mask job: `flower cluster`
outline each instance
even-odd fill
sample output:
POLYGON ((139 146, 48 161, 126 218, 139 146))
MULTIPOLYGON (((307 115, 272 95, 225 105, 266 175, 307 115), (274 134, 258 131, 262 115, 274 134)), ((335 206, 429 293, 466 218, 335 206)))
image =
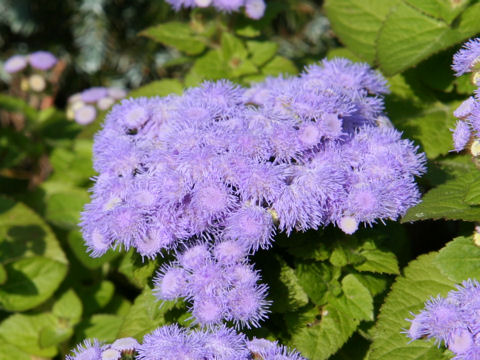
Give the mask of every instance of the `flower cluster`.
POLYGON ((161 300, 173 300, 179 297, 184 297, 193 303, 191 311, 196 322, 204 326, 209 326, 219 323, 225 319, 233 322, 236 326, 258 327, 260 320, 266 318, 266 307, 269 303, 265 299, 267 289, 265 285, 259 285, 260 276, 246 260, 247 249, 241 242, 227 240, 215 244, 209 249, 206 244, 200 244, 190 247, 177 256, 178 260, 171 264, 160 269, 155 280, 155 295, 161 300))
POLYGON ((232 329, 222 326, 202 331, 187 330, 176 325, 172 325, 159 328, 144 336, 143 343, 139 345, 134 339, 128 338, 117 340, 112 345, 102 346, 97 341, 91 342, 86 342, 75 349, 73 355, 67 356, 67 360, 121 360, 121 355, 130 354, 132 359, 143 360, 165 359, 169 360, 180 359, 203 360, 249 360, 253 359, 264 360, 305 360, 297 352, 291 351, 275 342, 262 339, 249 340, 242 334, 237 333, 232 329))
POLYGON ((71 355, 67 355, 66 360, 120 360, 127 356, 133 359, 140 345, 134 338, 121 338, 110 344, 102 344, 96 340, 91 341, 85 340, 83 344, 78 345, 71 355))
POLYGON ((245 12, 248 17, 257 20, 263 17, 266 7, 264 0, 165 0, 170 4, 178 11, 181 7, 190 8, 194 8, 198 7, 203 8, 207 7, 212 6, 219 10, 224 12, 228 12, 239 11, 243 7, 245 8, 245 12))
POLYGON ((411 323, 410 329, 407 332, 407 336, 414 340, 422 338, 434 338, 438 344, 443 342, 455 355, 454 360, 471 360, 480 358, 480 284, 475 280, 468 280, 463 282, 461 286, 457 286, 457 291, 451 291, 446 298, 439 297, 430 299, 425 305, 425 309, 415 316, 411 323))
POLYGON ((243 89, 228 82, 204 83, 201 87, 189 89, 181 96, 129 99, 114 107, 107 117, 104 127, 96 136, 94 146, 94 166, 99 175, 93 188, 92 202, 86 206, 81 223, 85 240, 93 256, 101 255, 113 246, 135 247, 142 255, 153 258, 163 249, 175 249, 187 242, 214 239, 239 241, 250 251, 269 247, 277 224, 278 229, 289 233, 294 229, 302 231, 334 223, 351 235, 361 222, 372 224, 378 220, 395 219, 418 201, 420 196, 413 178, 424 172, 424 157, 410 141, 401 139, 401 134, 389 126, 388 119, 382 114, 383 102, 381 95, 387 91, 384 80, 365 65, 354 64, 346 60, 333 60, 309 67, 300 77, 270 79, 250 89, 243 89))
POLYGON ((58 60, 54 55, 46 51, 37 51, 26 56, 20 55, 15 55, 6 60, 4 64, 4 71, 13 75, 28 70, 28 77, 22 78, 21 89, 24 91, 42 92, 47 88, 48 76, 44 73, 52 69, 57 64, 58 60))
POLYGON ((86 125, 94 121, 99 110, 102 111, 108 110, 116 101, 125 98, 127 94, 125 90, 113 87, 108 88, 102 87, 92 87, 69 97, 67 109, 67 117, 74 120, 81 125, 86 125))
POLYGON ((455 110, 454 115, 458 120, 455 129, 452 129, 453 135, 454 149, 457 153, 468 147, 473 156, 480 156, 480 37, 467 42, 462 49, 457 52, 454 56, 452 68, 457 76, 467 73, 472 73, 472 83, 478 87, 474 95, 470 97, 466 100, 455 110))

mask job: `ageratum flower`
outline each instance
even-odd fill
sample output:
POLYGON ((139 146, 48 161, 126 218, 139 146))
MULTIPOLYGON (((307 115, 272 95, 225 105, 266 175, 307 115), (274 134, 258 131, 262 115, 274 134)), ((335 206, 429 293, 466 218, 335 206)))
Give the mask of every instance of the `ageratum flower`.
POLYGON ((245 13, 249 18, 257 20, 263 17, 266 7, 264 0, 165 0, 177 11, 183 7, 186 8, 194 8, 198 7, 203 8, 211 6, 220 11, 229 13, 235 11, 239 11, 241 7, 245 7, 245 13))
POLYGON ((425 304, 425 309, 412 319, 410 329, 406 331, 407 336, 414 340, 422 338, 433 338, 439 346, 443 342, 448 349, 452 351, 455 355, 454 359, 459 360, 474 360, 480 358, 480 344, 478 340, 480 336, 480 284, 475 280, 468 280, 457 286, 457 290, 451 291, 446 298, 439 297, 428 300, 425 304))
POLYGON ((185 243, 190 247, 192 239, 203 241, 213 239, 238 241, 247 252, 270 247, 276 229, 290 233, 294 230, 304 231, 333 224, 352 234, 361 223, 370 224, 388 219, 395 219, 420 200, 414 177, 424 173, 425 158, 411 142, 402 139, 399 132, 388 126, 376 126, 385 123, 382 94, 387 92, 384 80, 368 67, 337 59, 310 67, 298 78, 271 78, 247 90, 225 81, 203 83, 201 87, 189 89, 181 96, 174 95, 162 98, 142 98, 125 100, 108 114, 103 130, 94 139, 94 167, 100 174, 93 190, 92 203, 87 206, 82 216, 82 226, 85 239, 92 254, 100 255, 112 246, 134 247, 144 256, 152 258, 163 249, 176 249, 185 243))
POLYGON ((47 51, 36 51, 38 52, 31 53, 28 58, 28 60, 32 68, 39 70, 45 71, 50 69, 57 64, 58 60, 53 54, 47 51))
POLYGON ((456 77, 464 74, 470 72, 476 68, 480 61, 480 38, 475 38, 477 39, 472 39, 465 43, 461 49, 454 55, 452 68, 455 72, 456 77))
POLYGON ((21 71, 27 67, 27 60, 25 56, 19 55, 14 55, 5 61, 4 65, 4 69, 6 73, 12 74, 21 71))
POLYGON ((116 340, 115 343, 103 345, 95 339, 93 340, 87 340, 82 344, 78 345, 76 349, 73 350, 73 354, 67 355, 66 360, 118 360, 122 359, 122 355, 134 355, 139 347, 140 345, 134 338, 122 338, 116 340))

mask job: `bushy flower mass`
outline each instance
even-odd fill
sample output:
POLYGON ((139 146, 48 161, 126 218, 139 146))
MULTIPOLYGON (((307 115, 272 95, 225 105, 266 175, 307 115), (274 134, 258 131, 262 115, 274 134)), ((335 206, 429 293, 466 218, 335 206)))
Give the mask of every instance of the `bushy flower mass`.
POLYGON ((217 327, 202 331, 189 330, 173 325, 158 328, 144 337, 143 344, 138 344, 133 338, 125 338, 117 340, 112 345, 102 345, 97 341, 87 341, 83 344, 79 345, 72 355, 67 356, 67 360, 120 360, 122 355, 130 355, 132 359, 143 360, 174 360, 178 359, 203 360, 305 360, 297 352, 291 351, 275 342, 259 339, 248 340, 244 335, 224 326, 217 327))
POLYGON ((37 51, 25 56, 23 55, 15 55, 6 60, 4 64, 4 70, 8 73, 13 74, 21 71, 25 69, 29 65, 34 69, 44 71, 50 70, 52 68, 57 64, 58 60, 53 54, 47 51, 37 51))
POLYGON ((443 342, 455 355, 454 360, 473 360, 480 359, 480 284, 475 280, 468 280, 463 282, 461 286, 457 286, 457 291, 451 291, 446 298, 441 297, 433 298, 426 302, 425 307, 421 312, 412 319, 410 328, 406 333, 413 341, 422 338, 434 338, 438 344, 443 342))
POLYGON ((166 0, 166 2, 172 5, 175 10, 180 10, 182 7, 187 8, 203 8, 211 6, 215 7, 218 10, 229 13, 229 12, 238 11, 243 7, 245 8, 245 12, 248 17, 254 19, 259 19, 263 17, 266 7, 264 0, 166 0))
POLYGON ((154 258, 164 249, 177 252, 177 260, 161 269, 156 278, 156 294, 159 299, 168 300, 183 297, 192 302, 192 313, 197 323, 209 326, 229 319, 239 326, 256 326, 267 314, 266 287, 258 284, 260 277, 248 263, 247 256, 258 250, 270 248, 276 230, 289 233, 335 224, 348 234, 355 232, 360 223, 373 224, 378 220, 395 219, 419 201, 419 192, 413 178, 425 171, 425 158, 410 141, 402 139, 383 114, 383 95, 387 92, 385 80, 365 64, 355 64, 342 58, 311 66, 299 77, 271 78, 246 90, 227 81, 207 82, 199 87, 189 89, 181 96, 129 99, 114 107, 107 117, 103 128, 96 136, 94 146, 94 167, 98 172, 91 203, 86 206, 81 223, 86 244, 93 256, 100 256, 113 246, 134 247, 143 257, 154 258))
POLYGON ((458 120, 455 129, 452 129, 454 146, 454 151, 459 152, 468 147, 473 156, 480 156, 480 62, 480 38, 476 38, 471 40, 464 44, 463 48, 458 51, 454 56, 452 68, 457 76, 467 73, 472 73, 472 82, 477 88, 474 95, 470 97, 466 100, 455 110, 454 115, 458 120))

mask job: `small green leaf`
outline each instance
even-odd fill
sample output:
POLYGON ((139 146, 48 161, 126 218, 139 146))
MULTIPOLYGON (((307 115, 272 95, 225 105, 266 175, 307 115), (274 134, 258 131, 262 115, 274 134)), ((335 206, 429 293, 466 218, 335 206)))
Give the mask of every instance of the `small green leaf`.
POLYGON ((136 97, 141 97, 166 96, 172 94, 176 94, 180 95, 183 91, 183 86, 178 80, 174 79, 164 79, 151 82, 139 88, 133 90, 129 93, 129 97, 138 98, 136 97))
POLYGON ((180 22, 169 22, 148 28, 139 34, 145 36, 146 36, 165 45, 173 47, 190 55, 195 55, 204 51, 206 46, 201 37, 196 34, 188 24, 180 22))
POLYGON ((329 289, 329 285, 333 278, 331 266, 329 266, 323 262, 318 262, 314 263, 298 263, 295 272, 296 273, 299 283, 312 301, 318 305, 322 305, 326 302, 326 298, 329 289))
POLYGON ((52 358, 58 353, 56 346, 52 346, 42 347, 40 344, 40 335, 42 330, 47 327, 55 327, 57 324, 57 319, 52 313, 42 313, 40 314, 31 315, 17 314, 11 315, 0 323, 0 338, 4 339, 17 348, 33 356, 52 358))
POLYGON ((430 219, 438 219, 442 218, 452 220, 476 221, 480 220, 480 206, 472 206, 466 202, 466 198, 467 194, 478 191, 475 189, 480 187, 480 174, 477 169, 447 181, 425 194, 420 204, 408 210, 407 214, 403 217, 402 222, 406 222, 430 219))
POLYGON ((273 282, 268 282, 271 286, 271 291, 272 295, 275 300, 271 309, 275 312, 281 312, 294 311, 307 304, 309 301, 308 295, 300 284, 294 270, 281 258, 277 257, 276 259, 279 267, 278 272, 275 273, 273 282))
POLYGON ((199 80, 216 80, 229 77, 229 70, 228 65, 225 61, 220 51, 216 50, 210 50, 204 55, 197 59, 197 60, 192 68, 191 72, 195 73, 199 80))
POLYGON ((232 34, 228 32, 223 32, 221 38, 221 47, 223 58, 228 62, 231 58, 242 59, 246 59, 248 53, 243 42, 232 34))
POLYGON ((473 243, 472 237, 457 237, 440 250, 434 261, 435 265, 440 269, 443 274, 458 283, 468 279, 480 279, 480 248, 473 243))
POLYGON ((52 309, 52 313, 59 318, 68 320, 70 325, 74 325, 78 323, 81 318, 83 310, 82 302, 73 289, 69 289, 61 295, 61 296, 54 304, 52 309))
POLYGON ((96 314, 84 322, 79 325, 78 337, 79 337, 78 341, 88 338, 92 339, 94 338, 99 340, 99 341, 111 343, 112 342, 119 338, 118 333, 122 324, 124 320, 122 316, 107 314, 96 314))
POLYGON ((427 255, 423 255, 409 264, 404 271, 404 275, 398 277, 381 310, 374 332, 373 342, 370 348, 367 358, 371 360, 384 359, 394 360, 447 359, 442 350, 435 346, 433 341, 418 340, 411 343, 402 330, 409 328, 409 322, 405 319, 412 318, 411 312, 418 313, 424 306, 425 301, 438 294, 444 295, 453 289, 454 282, 441 273, 434 263, 437 253, 432 253, 427 255))
POLYGON ((21 350, 15 346, 7 342, 2 338, 0 336, 0 360, 10 360, 14 359, 17 360, 32 360, 32 358, 25 352, 21 350))
POLYGON ((354 274, 349 274, 342 279, 342 288, 346 298, 349 300, 348 304, 348 308, 351 312, 351 316, 355 319, 362 320, 366 320, 373 321, 373 300, 372 296, 369 291, 362 283, 354 274))
POLYGON ((265 64, 262 68, 262 74, 269 76, 277 76, 283 74, 295 75, 299 72, 295 65, 292 61, 284 57, 280 56, 275 56, 272 60, 265 64))
POLYGON ((47 348, 52 346, 56 346, 61 343, 69 339, 73 334, 73 328, 69 327, 58 327, 47 326, 40 331, 39 338, 39 344, 41 348, 47 348))
POLYGON ((4 285, 8 278, 8 276, 4 266, 1 263, 0 265, 0 285, 4 285))
POLYGON ((142 293, 135 299, 134 303, 125 317, 119 331, 118 337, 133 337, 141 341, 144 335, 152 331, 156 328, 166 323, 165 318, 166 312, 175 306, 175 303, 169 301, 161 302, 153 295, 152 290, 146 286, 142 293))
POLYGON ((126 253, 121 262, 118 270, 123 274, 136 286, 140 288, 144 288, 148 283, 158 265, 155 260, 144 260, 133 248, 126 253))
POLYGON ((359 271, 366 271, 379 273, 392 274, 399 274, 399 270, 398 263, 397 259, 394 253, 388 251, 384 251, 376 248, 373 242, 369 242, 368 245, 364 245, 362 250, 358 251, 360 255, 365 258, 364 262, 358 265, 355 265, 355 269, 359 271))
POLYGON ((278 44, 274 42, 264 41, 255 41, 247 41, 247 47, 250 54, 250 58, 253 63, 257 66, 262 66, 274 57, 278 49, 278 44))
POLYGON ((45 216, 47 220, 55 225, 64 229, 71 230, 77 228, 80 218, 80 214, 83 209, 85 204, 89 202, 90 198, 87 191, 82 188, 72 188, 72 189, 51 194, 46 200, 46 211, 45 216))

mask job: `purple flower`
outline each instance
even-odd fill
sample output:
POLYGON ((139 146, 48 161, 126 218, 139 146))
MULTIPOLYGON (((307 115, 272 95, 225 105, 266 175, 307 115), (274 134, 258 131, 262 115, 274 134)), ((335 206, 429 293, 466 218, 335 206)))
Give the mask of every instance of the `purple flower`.
POLYGON ((279 345, 276 341, 274 342, 263 339, 254 338, 247 343, 248 349, 253 353, 255 357, 259 357, 266 360, 306 360, 299 353, 294 350, 290 350, 283 345, 279 345))
POLYGON ((26 68, 27 64, 27 60, 25 56, 19 55, 14 55, 5 61, 4 65, 4 69, 7 73, 12 74, 20 71, 26 68))
POLYGON ((87 125, 93 122, 96 118, 97 113, 94 107, 90 105, 86 105, 77 109, 74 113, 74 119, 78 124, 83 125, 87 125))
POLYGON ((454 143, 454 151, 459 152, 465 149, 465 148, 471 137, 471 130, 469 124, 466 122, 461 120, 456 123, 456 125, 455 129, 451 129, 454 143))
POLYGON ((458 118, 464 120, 471 114, 474 107, 475 101, 475 97, 471 96, 466 100, 454 111, 453 115, 458 118))
POLYGON ((58 61, 58 59, 51 53, 47 51, 38 51, 29 55, 29 62, 32 67, 39 70, 43 70, 43 71, 51 69, 58 61))
POLYGON ((264 0, 246 0, 245 5, 245 11, 247 15, 249 18, 257 20, 263 17, 266 7, 264 0))
POLYGON ((103 87, 93 87, 83 91, 81 94, 81 99, 86 103, 94 103, 107 96, 107 89, 103 87))
POLYGON ((472 71, 477 65, 480 60, 480 38, 475 38, 477 39, 472 39, 465 43, 461 49, 454 55, 452 68, 455 72, 456 77, 472 71))
POLYGON ((92 341, 90 340, 85 340, 83 343, 78 345, 76 349, 73 350, 73 354, 67 355, 66 360, 100 360, 102 359, 101 355, 102 351, 100 343, 96 339, 92 341))

